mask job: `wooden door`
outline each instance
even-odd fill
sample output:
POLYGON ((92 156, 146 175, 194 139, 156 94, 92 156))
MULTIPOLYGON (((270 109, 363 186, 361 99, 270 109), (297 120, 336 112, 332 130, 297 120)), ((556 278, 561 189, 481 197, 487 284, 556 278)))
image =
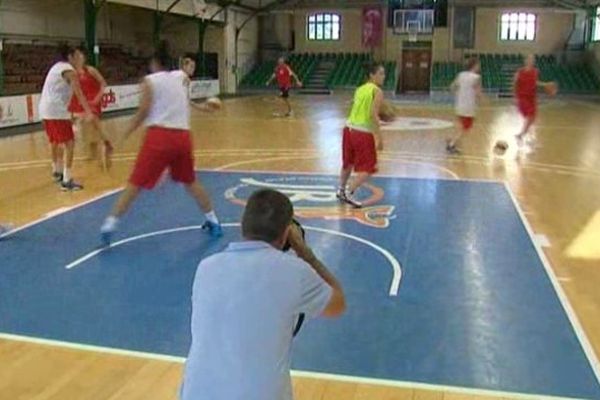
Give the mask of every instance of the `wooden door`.
POLYGON ((425 92, 429 91, 430 85, 431 59, 431 51, 428 49, 407 49, 403 51, 401 64, 402 66, 402 92, 425 92))

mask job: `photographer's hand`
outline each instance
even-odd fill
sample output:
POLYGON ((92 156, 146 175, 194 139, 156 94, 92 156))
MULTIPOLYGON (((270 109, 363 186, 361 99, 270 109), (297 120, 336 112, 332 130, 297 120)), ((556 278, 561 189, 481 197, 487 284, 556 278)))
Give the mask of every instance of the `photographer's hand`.
POLYGON ((300 227, 292 223, 288 239, 292 248, 298 256, 300 258, 311 266, 320 277, 332 287, 333 291, 332 297, 328 305, 323 313, 324 316, 337 316, 344 312, 346 307, 345 298, 341 284, 335 277, 315 255, 312 250, 303 239, 300 227))

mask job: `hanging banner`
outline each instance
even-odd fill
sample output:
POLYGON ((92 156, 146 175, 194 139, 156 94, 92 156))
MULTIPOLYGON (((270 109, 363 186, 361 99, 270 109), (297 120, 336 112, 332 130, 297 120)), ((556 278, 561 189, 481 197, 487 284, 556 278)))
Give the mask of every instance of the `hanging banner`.
POLYGON ((383 11, 381 7, 377 6, 369 6, 363 8, 362 29, 362 42, 364 47, 370 48, 374 48, 381 45, 384 31, 383 18, 383 11))

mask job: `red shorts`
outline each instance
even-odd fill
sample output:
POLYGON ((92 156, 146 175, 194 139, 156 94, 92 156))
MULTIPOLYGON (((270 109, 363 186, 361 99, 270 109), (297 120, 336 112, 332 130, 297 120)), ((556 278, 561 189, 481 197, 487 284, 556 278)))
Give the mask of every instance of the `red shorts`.
POLYGON ((535 98, 517 98, 517 105, 520 113, 526 118, 535 118, 537 113, 537 102, 535 98))
POLYGON ((353 168, 355 172, 365 172, 371 174, 377 172, 377 155, 375 141, 373 134, 359 131, 346 127, 343 132, 343 169, 353 168))
POLYGON ((146 189, 152 189, 156 184, 165 170, 169 167, 171 176, 174 181, 186 184, 192 184, 195 180, 194 161, 190 134, 188 130, 173 129, 161 127, 148 127, 145 139, 136 161, 134 168, 129 181, 132 185, 146 189))
POLYGON ((71 120, 43 120, 44 129, 45 129, 48 139, 51 144, 61 144, 69 142, 74 140, 74 134, 71 120))
POLYGON ((457 116, 464 130, 468 131, 469 130, 472 128, 474 121, 474 117, 457 116))

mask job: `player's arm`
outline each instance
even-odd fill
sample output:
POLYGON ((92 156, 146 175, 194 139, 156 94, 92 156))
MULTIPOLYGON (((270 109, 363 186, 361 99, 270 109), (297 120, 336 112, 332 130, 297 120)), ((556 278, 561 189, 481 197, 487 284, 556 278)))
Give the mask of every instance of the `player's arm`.
POLYGON ((458 87, 458 77, 454 79, 450 86, 450 90, 453 94, 454 93, 457 91, 458 87))
POLYGON ((143 123, 146 119, 149 113, 151 107, 153 94, 151 86, 145 78, 140 85, 141 94, 140 95, 140 101, 138 109, 127 128, 124 135, 123 141, 127 139, 131 133, 138 129, 143 123))
POLYGON ((92 67, 88 67, 89 72, 100 85, 100 89, 96 97, 92 100, 92 104, 99 104, 105 91, 107 86, 107 82, 103 76, 96 68, 92 67))
POLYGON ((340 283, 335 277, 315 255, 310 247, 304 242, 300 230, 293 224, 290 230, 289 239, 293 249, 300 258, 312 267, 315 272, 331 287, 332 291, 331 296, 321 315, 325 317, 335 317, 341 315, 346 309, 346 302, 344 292, 340 283))
POLYGON ((375 93, 373 101, 372 114, 372 118, 374 129, 373 133, 378 151, 383 149, 383 141, 380 132, 381 122, 379 117, 380 113, 383 103, 384 98, 382 90, 378 88, 375 93))
POLYGON ((517 71, 514 76, 513 78, 512 85, 512 90, 515 95, 517 91, 517 84, 518 80, 519 72, 517 71))
POLYGON ((276 75, 274 72, 269 79, 266 84, 266 86, 269 86, 272 82, 275 79, 276 75))
POLYGON ((296 81, 297 85, 302 86, 302 83, 299 78, 291 68, 291 67, 287 66, 289 67, 287 67, 291 77, 296 81))
POLYGON ((89 104, 82 91, 80 85, 79 80, 74 70, 67 70, 62 73, 63 78, 71 87, 73 93, 76 97, 84 110, 87 117, 91 116, 91 110, 89 104))

